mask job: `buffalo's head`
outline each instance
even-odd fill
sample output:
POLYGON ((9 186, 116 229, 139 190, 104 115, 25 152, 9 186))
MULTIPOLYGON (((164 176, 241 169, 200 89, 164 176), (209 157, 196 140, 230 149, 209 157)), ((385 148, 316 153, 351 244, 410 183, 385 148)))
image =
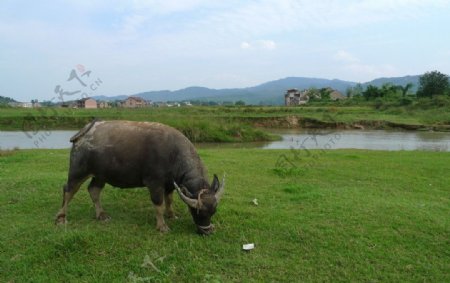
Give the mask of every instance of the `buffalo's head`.
POLYGON ((214 230, 214 226, 211 222, 211 218, 214 214, 216 212, 216 208, 223 194, 225 185, 225 174, 221 185, 216 174, 214 176, 212 184, 208 187, 201 188, 196 196, 193 195, 184 187, 181 188, 174 182, 175 187, 182 200, 187 204, 189 208, 194 221, 197 227, 198 233, 206 235, 211 234, 214 230))

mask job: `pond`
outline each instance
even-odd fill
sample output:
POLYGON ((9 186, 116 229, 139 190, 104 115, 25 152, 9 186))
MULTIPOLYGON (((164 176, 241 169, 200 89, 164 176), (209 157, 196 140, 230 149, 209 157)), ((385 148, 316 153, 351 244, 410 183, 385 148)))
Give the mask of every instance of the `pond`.
MULTIPOLYGON (((339 149, 348 148, 378 150, 417 150, 440 151, 450 151, 450 133, 446 132, 391 131, 376 130, 272 130, 272 132, 281 136, 282 140, 273 142, 216 144, 202 143, 195 145, 201 148, 251 148, 274 149, 339 149)), ((0 131, 0 149, 11 149, 16 148, 25 149, 40 148, 53 149, 70 148, 71 144, 69 140, 77 131, 56 131, 50 131, 33 133, 17 131, 0 131)))

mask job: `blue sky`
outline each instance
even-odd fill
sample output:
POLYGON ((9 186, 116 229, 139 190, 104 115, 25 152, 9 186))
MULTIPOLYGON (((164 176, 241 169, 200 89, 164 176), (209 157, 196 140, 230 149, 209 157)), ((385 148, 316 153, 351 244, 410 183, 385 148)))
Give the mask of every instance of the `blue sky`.
POLYGON ((0 95, 9 96, 21 101, 54 99, 56 85, 67 91, 79 91, 92 95, 128 95, 144 91, 165 89, 174 90, 190 86, 203 86, 213 88, 228 88, 252 86, 271 80, 292 76, 316 77, 364 82, 380 77, 413 75, 435 70, 450 74, 450 1, 387 0, 309 1, 297 0, 237 1, 169 0, 161 1, 79 0, 41 1, 1 0, 0 5, 0 95), (75 80, 67 81, 71 70, 82 73, 79 64, 91 72, 89 76, 79 77, 89 86, 84 88, 75 80), (88 88, 98 78, 102 82, 94 88, 88 88))

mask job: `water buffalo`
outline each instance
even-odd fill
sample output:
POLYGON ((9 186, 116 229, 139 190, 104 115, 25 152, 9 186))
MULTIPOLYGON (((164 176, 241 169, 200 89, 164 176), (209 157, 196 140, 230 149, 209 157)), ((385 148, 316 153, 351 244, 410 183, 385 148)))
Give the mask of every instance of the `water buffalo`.
POLYGON ((166 233, 169 229, 164 220, 164 205, 168 217, 175 217, 172 205, 172 193, 176 189, 181 198, 188 206, 194 221, 200 234, 208 234, 212 232, 214 227, 211 223, 211 218, 223 193, 225 179, 220 183, 215 174, 211 186, 208 181, 206 170, 193 145, 183 134, 171 127, 159 123, 147 122, 117 121, 93 121, 71 138, 72 146, 67 184, 63 187, 63 200, 62 207, 57 214, 55 223, 66 223, 67 208, 69 203, 84 181, 92 177, 88 189, 96 211, 96 218, 100 220, 110 220, 100 204, 100 194, 105 183, 121 188, 148 187, 152 201, 156 210, 156 229, 166 233))

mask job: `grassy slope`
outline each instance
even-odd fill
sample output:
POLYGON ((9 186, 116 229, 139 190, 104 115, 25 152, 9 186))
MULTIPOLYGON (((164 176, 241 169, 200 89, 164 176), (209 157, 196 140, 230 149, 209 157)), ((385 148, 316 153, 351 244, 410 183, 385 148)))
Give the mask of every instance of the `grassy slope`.
POLYGON ((40 130, 53 129, 79 129, 91 121, 95 118, 106 120, 123 120, 146 121, 154 121, 164 123, 174 127, 182 131, 192 142, 238 142, 261 141, 273 140, 277 138, 258 129, 253 128, 239 121, 234 121, 229 118, 216 115, 216 111, 212 108, 154 108, 132 109, 117 108, 107 109, 83 109, 49 108, 32 109, 10 108, 0 109, 0 129, 11 130, 21 130, 31 135, 40 130))
POLYGON ((163 280, 168 282, 181 281, 258 281, 389 281, 394 282, 411 281, 450 282, 450 192, 449 185, 450 153, 414 152, 377 152, 350 150, 329 151, 319 156, 312 166, 289 171, 273 170, 278 156, 283 153, 289 155, 290 151, 236 150, 209 150, 199 151, 211 173, 226 171, 228 176, 227 191, 215 217, 217 232, 208 238, 195 235, 192 220, 178 197, 175 203, 180 219, 167 222, 172 230, 168 235, 161 235, 154 230, 155 222, 147 190, 120 190, 106 187, 102 198, 105 209, 112 215, 112 222, 100 224, 93 219, 94 210, 85 188, 77 194, 69 209, 69 224, 65 227, 55 227, 52 220, 61 203, 61 187, 67 174, 68 150, 26 150, 0 156, 0 282, 51 282, 55 281, 110 282, 163 280), (256 248, 249 253, 241 251, 241 244, 255 242, 256 248), (258 198, 259 206, 251 204, 253 198, 258 198), (142 263, 152 261, 158 271, 149 264, 142 263))
POLYGON ((394 107, 381 110, 377 110, 373 107, 365 106, 309 106, 307 107, 193 107, 171 108, 120 109, 64 109, 60 108, 24 109, 10 108, 0 109, 0 129, 10 129, 19 130, 25 128, 27 131, 46 128, 54 129, 69 128, 76 129, 88 122, 94 117, 105 119, 122 119, 144 121, 159 121, 182 129, 189 128, 196 128, 208 126, 212 131, 227 125, 235 123, 237 128, 247 123, 266 119, 270 120, 292 116, 315 119, 321 121, 349 123, 356 123, 360 121, 376 121, 415 125, 450 125, 450 111, 446 108, 422 109, 399 107, 394 107))

